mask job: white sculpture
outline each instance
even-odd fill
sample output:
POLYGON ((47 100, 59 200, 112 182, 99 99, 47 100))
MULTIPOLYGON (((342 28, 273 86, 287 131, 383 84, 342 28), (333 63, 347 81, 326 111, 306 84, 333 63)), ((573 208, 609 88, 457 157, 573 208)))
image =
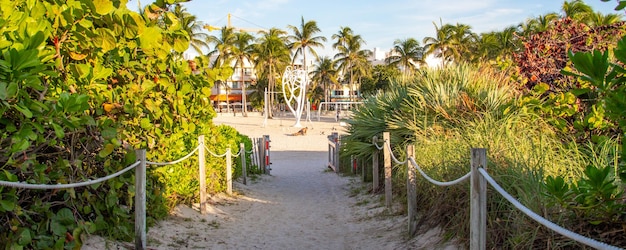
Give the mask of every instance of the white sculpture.
POLYGON ((304 107, 306 103, 306 96, 307 80, 306 71, 302 69, 297 69, 287 66, 283 75, 283 91, 284 97, 288 107, 294 115, 296 119, 296 124, 295 122, 294 127, 303 127, 300 123, 301 116, 303 112, 304 107))

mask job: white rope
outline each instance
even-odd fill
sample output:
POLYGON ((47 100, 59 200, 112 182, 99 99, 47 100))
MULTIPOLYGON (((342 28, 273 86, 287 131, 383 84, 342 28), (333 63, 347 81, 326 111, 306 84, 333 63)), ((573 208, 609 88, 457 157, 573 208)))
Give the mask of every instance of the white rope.
POLYGON ((246 151, 247 154, 251 154, 255 151, 251 150, 250 151, 246 151))
POLYGON ((383 144, 383 146, 379 146, 376 142, 377 137, 375 136, 374 135, 372 139, 372 143, 378 150, 382 150, 384 146, 383 144))
POLYGON ((415 161, 416 160, 412 157, 408 158, 412 164, 419 172, 425 179, 434 184, 440 186, 449 186, 457 184, 467 179, 471 176, 471 172, 469 172, 465 175, 455 180, 446 182, 442 182, 435 180, 427 175, 419 166, 415 161))
POLYGON ((134 168, 139 165, 142 161, 137 161, 137 162, 116 173, 97 179, 83 182, 67 184, 33 184, 21 182, 16 182, 0 181, 0 185, 10 187, 16 188, 33 189, 62 189, 79 187, 86 186, 99 183, 116 177, 134 168))
POLYGON ((241 149, 237 154, 233 154, 230 156, 235 157, 239 157, 241 154, 241 149))
POLYGON ((390 152, 390 154, 392 158, 396 164, 400 164, 400 165, 408 163, 407 162, 406 158, 404 161, 399 161, 395 156, 388 141, 384 141, 386 142, 384 143, 388 148, 388 149, 390 152))
POLYGON ((208 150, 208 146, 207 148, 205 144, 205 148, 212 156, 217 157, 225 157, 226 155, 226 153, 222 154, 223 155, 218 155, 210 150, 209 148, 208 150))
POLYGON ((200 146, 197 146, 197 147, 190 152, 190 153, 183 157, 177 160, 169 162, 164 162, 160 163, 156 162, 146 161, 146 164, 151 165, 156 165, 160 166, 169 165, 175 164, 181 162, 185 160, 191 156, 198 150, 199 150, 200 146))
POLYGON ((533 219, 539 223, 560 234, 581 243, 597 249, 623 249, 613 246, 609 245, 605 243, 580 235, 568 230, 542 217, 526 207, 509 194, 489 175, 485 169, 479 168, 478 170, 483 176, 489 184, 514 206, 525 214, 533 219))

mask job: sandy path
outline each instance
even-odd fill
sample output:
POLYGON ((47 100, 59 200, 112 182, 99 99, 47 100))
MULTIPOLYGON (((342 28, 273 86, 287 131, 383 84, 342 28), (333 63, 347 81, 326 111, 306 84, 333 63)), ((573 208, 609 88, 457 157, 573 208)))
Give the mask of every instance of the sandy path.
MULTIPOLYGON (((271 135, 272 176, 264 175, 243 185, 239 182, 235 183, 235 196, 218 195, 214 197, 207 216, 199 214, 196 208, 179 207, 170 218, 151 228, 148 233, 148 246, 152 249, 435 249, 457 249, 452 246, 437 246, 438 230, 430 230, 417 237, 407 240, 406 233, 406 218, 400 214, 387 211, 380 203, 381 196, 368 194, 365 187, 357 178, 344 177, 327 170, 327 135, 342 128, 330 116, 323 122, 305 122, 301 124, 309 128, 307 136, 288 136, 299 129, 291 127, 294 118, 271 119, 262 127, 264 119, 258 114, 252 113, 247 118, 224 113, 213 120, 217 124, 226 124, 251 137, 259 137, 265 134, 271 135)), ((131 244, 108 243, 97 237, 91 237, 82 249, 123 248, 131 244)))

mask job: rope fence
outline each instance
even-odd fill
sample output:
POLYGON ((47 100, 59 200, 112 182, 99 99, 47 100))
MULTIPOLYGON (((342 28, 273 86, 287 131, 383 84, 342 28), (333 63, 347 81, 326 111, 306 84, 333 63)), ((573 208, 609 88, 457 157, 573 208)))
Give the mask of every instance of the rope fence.
MULTIPOLYGON (((66 189, 87 186, 103 182, 119 176, 135 168, 135 189, 137 190, 135 196, 135 249, 146 249, 146 165, 163 166, 177 164, 189 158, 198 151, 200 174, 200 213, 206 214, 206 202, 207 198, 206 193, 205 162, 204 152, 207 151, 213 156, 219 158, 226 157, 227 193, 232 196, 232 167, 231 158, 240 156, 242 152, 247 153, 258 154, 257 150, 253 147, 251 151, 246 151, 243 143, 241 143, 239 152, 234 156, 229 147, 224 154, 219 155, 211 151, 204 143, 204 135, 200 135, 198 139, 199 145, 186 155, 176 160, 168 162, 154 162, 146 160, 146 149, 140 149, 135 151, 138 160, 134 163, 115 173, 97 179, 74 183, 62 184, 36 184, 21 182, 0 181, 0 186, 4 186, 14 188, 43 190, 52 189, 66 189)), ((241 156, 242 166, 243 184, 246 184, 246 158, 241 156)), ((267 158, 269 162, 269 136, 263 136, 267 138, 267 158)))
POLYGON ((383 132, 382 147, 376 135, 372 139, 372 145, 377 149, 373 155, 372 167, 373 177, 373 190, 378 190, 380 184, 378 178, 379 165, 378 152, 383 150, 385 178, 385 202, 387 208, 391 208, 392 191, 391 178, 392 160, 397 164, 407 164, 407 183, 408 229, 411 236, 417 232, 417 217, 416 184, 415 171, 419 172, 422 177, 431 183, 438 186, 449 186, 458 184, 470 178, 470 202, 471 206, 470 221, 470 249, 486 249, 487 189, 487 183, 516 208, 529 217, 544 226, 570 239, 597 249, 622 249, 584 236, 573 232, 558 225, 542 217, 525 206, 503 189, 489 174, 486 169, 487 163, 486 148, 472 148, 471 153, 471 168, 469 172, 455 180, 445 182, 436 180, 425 173, 415 161, 413 144, 406 147, 406 159, 402 161, 398 160, 392 151, 389 132, 383 132))

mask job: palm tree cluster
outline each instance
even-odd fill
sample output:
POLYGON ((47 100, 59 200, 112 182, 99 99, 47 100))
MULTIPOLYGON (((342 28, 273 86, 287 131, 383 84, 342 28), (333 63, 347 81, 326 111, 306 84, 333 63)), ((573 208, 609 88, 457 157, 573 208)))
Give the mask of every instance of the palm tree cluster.
MULTIPOLYGON (((365 40, 349 27, 342 27, 331 37, 333 41, 332 46, 336 53, 333 57, 318 56, 316 49, 323 48, 327 38, 319 35, 321 31, 316 22, 312 20, 306 21, 303 16, 298 26, 288 25, 286 30, 275 28, 259 32, 256 36, 230 27, 223 27, 217 35, 207 35, 201 32, 201 23, 178 4, 173 12, 179 17, 191 38, 190 46, 201 54, 203 50, 213 46, 206 56, 213 58, 212 67, 230 67, 242 69, 244 64, 254 65, 258 82, 252 86, 258 92, 262 93, 266 88, 272 92, 279 90, 281 70, 288 65, 300 65, 308 70, 310 82, 307 96, 315 104, 330 99, 330 90, 346 86, 350 89, 350 101, 355 99, 354 93, 359 93, 362 85, 370 83, 371 86, 386 86, 385 82, 391 79, 378 79, 382 75, 389 77, 389 69, 400 70, 402 79, 408 79, 421 67, 425 65, 425 59, 429 56, 439 59, 442 67, 456 63, 506 62, 512 60, 512 56, 522 49, 521 38, 551 29, 556 21, 562 18, 570 18, 591 28, 618 23, 623 19, 620 14, 604 14, 595 11, 581 0, 564 1, 561 13, 549 13, 528 19, 518 25, 508 27, 502 30, 479 34, 472 32, 472 26, 465 24, 445 24, 440 20, 439 24, 433 22, 435 32, 432 37, 425 37, 421 41, 415 38, 397 39, 384 61, 388 69, 373 66, 371 62, 372 51, 363 48, 366 44, 365 40), (313 66, 309 69, 308 60, 313 61, 313 66)), ((242 77, 242 103, 246 107, 245 84, 242 77)), ((269 104, 271 106, 278 101, 275 95, 270 95, 269 104)), ((254 98, 263 98, 257 94, 254 98)))

